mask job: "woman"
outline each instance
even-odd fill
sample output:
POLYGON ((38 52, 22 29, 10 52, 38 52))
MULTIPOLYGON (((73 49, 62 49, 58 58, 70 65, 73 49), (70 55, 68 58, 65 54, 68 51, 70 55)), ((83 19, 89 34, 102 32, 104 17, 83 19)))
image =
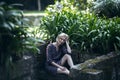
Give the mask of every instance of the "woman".
POLYGON ((59 73, 61 73, 69 75, 70 73, 70 71, 64 66, 63 66, 65 63, 66 61, 70 67, 71 68, 75 67, 73 63, 73 61, 70 54, 71 54, 71 49, 69 45, 69 40, 68 42, 69 36, 67 34, 63 33, 62 33, 58 35, 56 39, 56 42, 55 42, 48 44, 46 52, 47 56, 46 67, 47 70, 54 74, 59 73))

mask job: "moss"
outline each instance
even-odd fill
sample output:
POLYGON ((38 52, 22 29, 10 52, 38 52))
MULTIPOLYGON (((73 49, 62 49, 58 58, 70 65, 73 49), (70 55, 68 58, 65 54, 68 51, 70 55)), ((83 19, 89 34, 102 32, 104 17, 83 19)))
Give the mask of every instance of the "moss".
POLYGON ((79 70, 80 70, 93 67, 95 65, 98 63, 102 62, 113 57, 115 57, 115 55, 102 55, 104 56, 97 57, 94 59, 90 59, 86 61, 83 63, 77 65, 78 69, 79 70))
POLYGON ((84 73, 88 73, 95 74, 103 72, 102 71, 102 70, 90 69, 85 69, 81 71, 84 73))

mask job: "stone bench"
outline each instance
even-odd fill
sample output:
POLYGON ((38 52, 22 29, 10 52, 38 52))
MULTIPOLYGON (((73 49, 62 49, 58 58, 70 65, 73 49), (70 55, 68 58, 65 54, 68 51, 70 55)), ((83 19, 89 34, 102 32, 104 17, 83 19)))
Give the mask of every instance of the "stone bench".
POLYGON ((119 70, 120 64, 119 65, 120 61, 120 55, 115 53, 110 53, 106 55, 99 56, 93 59, 86 60, 85 62, 75 65, 77 66, 77 69, 70 69, 71 73, 71 77, 70 77, 66 75, 59 75, 61 74, 55 75, 49 74, 45 69, 45 63, 44 65, 46 58, 44 57, 46 57, 45 53, 46 49, 46 45, 44 45, 39 47, 40 51, 40 54, 36 55, 38 56, 32 55, 26 55, 20 60, 14 63, 15 66, 11 69, 11 75, 10 73, 11 79, 12 80, 113 80, 114 77, 114 80, 120 80, 120 68, 119 70), (114 74, 116 75, 113 75, 114 74))
POLYGON ((75 80, 120 80, 120 68, 119 70, 120 64, 120 54, 114 53, 114 52, 112 53, 108 53, 110 54, 100 56, 93 59, 90 59, 84 62, 84 63, 79 64, 75 65, 77 66, 77 69, 71 69, 71 74, 73 75, 74 79, 75 80))
POLYGON ((39 69, 40 69, 41 66, 41 70, 39 70, 39 73, 38 75, 42 75, 37 77, 39 77, 39 80, 71 80, 71 78, 69 76, 62 74, 53 75, 45 70, 45 66, 46 56, 46 46, 48 45, 43 45, 39 47, 41 55, 40 53, 38 57, 37 55, 38 59, 37 57, 38 61, 39 63, 40 61, 39 66, 38 70, 39 69))
POLYGON ((15 62, 14 62, 13 66, 14 65, 12 69, 10 69, 10 74, 11 72, 10 77, 11 75, 11 80, 71 80, 71 78, 69 76, 61 74, 53 75, 49 73, 45 70, 45 58, 46 60, 45 55, 45 53, 46 45, 42 46, 40 46, 40 54, 34 55, 30 53, 27 54, 23 56, 23 58, 15 62))

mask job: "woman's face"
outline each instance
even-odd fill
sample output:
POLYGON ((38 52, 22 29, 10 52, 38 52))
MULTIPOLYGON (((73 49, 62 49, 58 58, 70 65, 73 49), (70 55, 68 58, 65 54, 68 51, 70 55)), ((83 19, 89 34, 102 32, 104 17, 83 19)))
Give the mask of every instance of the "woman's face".
POLYGON ((66 37, 64 36, 60 36, 57 41, 59 45, 64 44, 66 41, 66 37))

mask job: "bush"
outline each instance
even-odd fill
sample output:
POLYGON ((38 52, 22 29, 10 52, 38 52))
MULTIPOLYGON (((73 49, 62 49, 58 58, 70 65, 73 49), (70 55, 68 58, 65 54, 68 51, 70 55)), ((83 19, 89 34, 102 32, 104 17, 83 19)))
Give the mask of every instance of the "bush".
POLYGON ((41 27, 45 29, 44 30, 47 35, 47 39, 53 41, 54 41, 56 36, 61 32, 63 32, 67 33, 70 37, 70 44, 72 47, 72 48, 80 51, 80 53, 99 53, 104 54, 112 51, 119 50, 119 48, 120 48, 118 44, 119 44, 120 30, 120 18, 116 17, 114 18, 108 19, 104 17, 105 18, 100 18, 95 15, 91 13, 83 13, 78 11, 76 7, 73 7, 70 3, 66 4, 65 4, 61 2, 59 3, 55 3, 57 4, 48 7, 46 12, 47 14, 47 16, 43 17, 44 18, 40 21, 42 22, 41 27))
POLYGON ((28 31, 27 33, 28 24, 26 23, 26 19, 24 18, 23 13, 21 10, 15 9, 15 4, 12 4, 8 5, 4 3, 1 3, 0 6, 0 65, 4 66, 10 62, 11 62, 12 55, 15 55, 20 56, 26 51, 30 50, 36 53, 40 50, 38 49, 36 44, 40 41, 33 37, 30 37, 28 31))
POLYGON ((52 39, 50 40, 54 41, 56 36, 60 33, 63 32, 68 33, 68 35, 73 35, 71 34, 75 32, 78 27, 79 29, 79 22, 80 24, 79 19, 78 13, 79 14, 77 11, 77 8, 74 8, 73 5, 72 7, 70 3, 66 3, 66 4, 62 2, 61 3, 57 2, 56 3, 55 5, 50 5, 47 9, 46 11, 47 15, 48 16, 43 17, 41 21, 41 25, 43 29, 44 29, 46 34, 47 34, 47 39, 52 39))
POLYGON ((111 18, 117 16, 119 16, 120 18, 120 13, 119 15, 120 11, 120 0, 98 0, 94 2, 94 4, 93 9, 96 14, 98 14, 98 16, 105 16, 111 18))

